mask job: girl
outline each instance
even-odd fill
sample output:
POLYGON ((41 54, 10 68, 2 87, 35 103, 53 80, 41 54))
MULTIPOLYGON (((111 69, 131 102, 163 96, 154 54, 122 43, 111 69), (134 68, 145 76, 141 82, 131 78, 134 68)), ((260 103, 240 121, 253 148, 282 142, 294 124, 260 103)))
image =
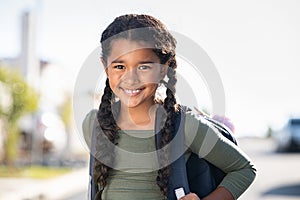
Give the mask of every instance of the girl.
MULTIPOLYGON (((107 77, 106 84, 99 108, 90 112, 86 117, 83 123, 83 131, 87 138, 92 138, 91 134, 94 126, 94 121, 96 117, 96 136, 91 142, 95 152, 93 154, 94 160, 90 163, 94 169, 93 180, 97 190, 95 199, 120 199, 124 200, 141 199, 167 199, 169 177, 173 174, 170 165, 172 161, 169 148, 162 148, 160 155, 147 157, 147 152, 156 152, 154 128, 158 106, 164 107, 165 121, 161 123, 161 147, 167 146, 171 140, 175 125, 174 119, 180 108, 175 99, 176 69, 177 65, 175 54, 176 41, 160 21, 148 15, 137 15, 131 14, 117 17, 104 31, 101 38, 102 54, 102 60, 107 77), (162 100, 157 98, 156 91, 160 85, 164 85, 166 89, 166 97, 162 100), (127 153, 146 155, 140 159, 132 158, 127 153)), ((192 112, 187 112, 184 128, 186 149, 185 154, 187 158, 193 152, 226 172, 226 176, 215 190, 200 200, 226 200, 237 199, 249 186, 254 180, 256 171, 252 162, 239 148, 226 139, 217 131, 201 121, 192 112), (212 145, 207 138, 213 138, 214 141, 212 145)), ((185 200, 201 199, 194 193, 190 193, 181 198, 185 200)))

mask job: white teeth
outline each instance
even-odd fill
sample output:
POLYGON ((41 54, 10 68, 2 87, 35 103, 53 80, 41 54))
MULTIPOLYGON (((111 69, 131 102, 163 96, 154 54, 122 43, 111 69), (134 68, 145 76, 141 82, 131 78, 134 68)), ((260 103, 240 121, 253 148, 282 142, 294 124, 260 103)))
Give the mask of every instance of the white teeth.
POLYGON ((125 89, 124 91, 128 94, 130 95, 138 93, 142 90, 138 89, 134 90, 125 89))

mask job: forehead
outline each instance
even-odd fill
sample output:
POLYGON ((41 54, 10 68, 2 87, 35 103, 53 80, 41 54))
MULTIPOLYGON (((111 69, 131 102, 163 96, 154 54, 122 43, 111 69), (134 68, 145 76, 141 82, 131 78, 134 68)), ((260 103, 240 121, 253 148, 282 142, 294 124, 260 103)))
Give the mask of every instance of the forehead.
POLYGON ((133 56, 146 57, 149 59, 159 59, 157 56, 153 51, 154 46, 142 41, 132 41, 124 39, 118 39, 111 42, 111 51, 109 56, 108 57, 108 63, 110 63, 115 60, 121 58, 119 57, 133 56))

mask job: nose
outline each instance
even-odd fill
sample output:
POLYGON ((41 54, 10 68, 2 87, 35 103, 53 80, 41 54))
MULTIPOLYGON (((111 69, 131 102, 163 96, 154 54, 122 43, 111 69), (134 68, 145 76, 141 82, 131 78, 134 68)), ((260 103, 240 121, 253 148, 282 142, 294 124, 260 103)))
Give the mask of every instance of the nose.
POLYGON ((128 70, 124 75, 123 74, 122 81, 125 83, 129 85, 135 84, 140 82, 138 74, 136 69, 130 69, 132 70, 128 70))

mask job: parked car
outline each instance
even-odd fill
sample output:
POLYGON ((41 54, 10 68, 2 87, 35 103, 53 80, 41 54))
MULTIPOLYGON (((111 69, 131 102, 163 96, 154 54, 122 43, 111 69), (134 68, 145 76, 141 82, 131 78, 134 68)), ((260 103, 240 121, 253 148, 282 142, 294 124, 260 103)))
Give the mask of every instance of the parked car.
POLYGON ((277 151, 281 152, 286 151, 300 151, 300 117, 298 118, 290 118, 280 130, 274 131, 273 136, 273 137, 275 140, 277 146, 276 147, 277 151))

